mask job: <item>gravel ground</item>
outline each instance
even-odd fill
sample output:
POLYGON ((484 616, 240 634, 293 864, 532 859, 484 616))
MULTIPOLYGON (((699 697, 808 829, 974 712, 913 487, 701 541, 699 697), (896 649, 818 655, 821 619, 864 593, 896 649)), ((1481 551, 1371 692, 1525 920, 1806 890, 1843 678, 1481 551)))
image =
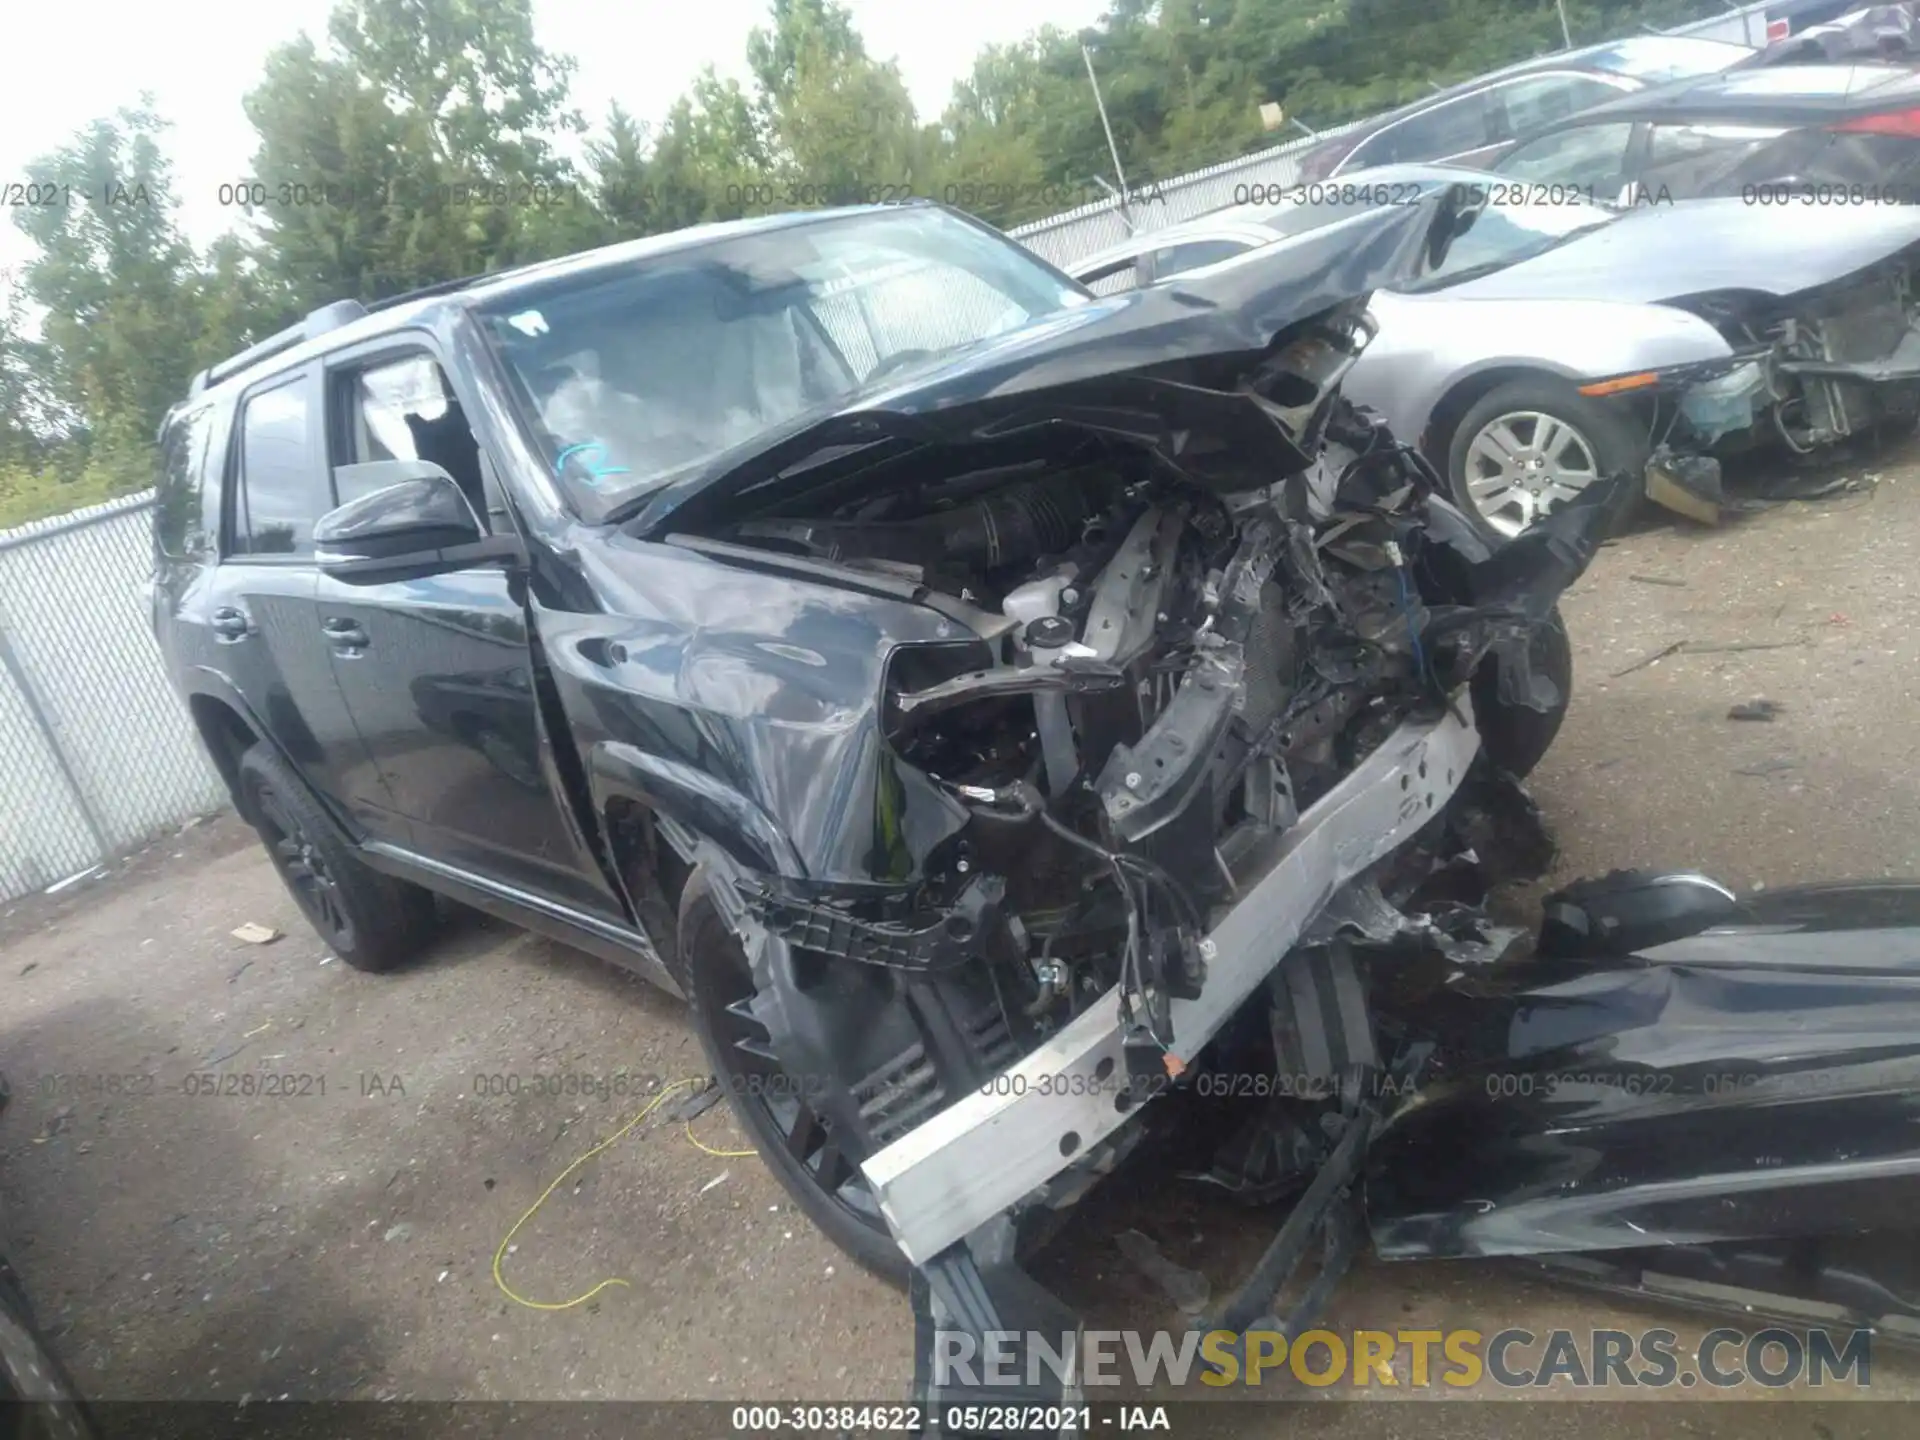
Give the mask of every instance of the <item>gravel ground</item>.
MULTIPOLYGON (((838 1256, 789 1204, 719 1109, 699 1118, 690 1138, 658 1113, 572 1173, 494 1259, 513 1224, 575 1158, 635 1116, 654 1087, 704 1072, 680 1005, 593 959, 466 914, 423 963, 389 978, 358 975, 330 958, 308 931, 246 831, 230 816, 157 846, 110 878, 0 914, 0 1052, 16 1098, 0 1126, 0 1172, 18 1265, 50 1333, 88 1394, 102 1398, 897 1399, 910 1379, 910 1324, 903 1298, 838 1256), (194 1075, 248 1076, 245 1094, 195 1093, 194 1075), (265 946, 232 938, 245 921, 283 931, 265 946), (540 1077, 573 1077, 581 1093, 539 1093, 540 1077)), ((1657 526, 1608 547, 1565 605, 1576 648, 1577 699, 1535 793, 1563 843, 1555 880, 1626 865, 1688 865, 1740 885, 1920 873, 1920 451, 1881 466, 1872 493, 1785 507, 1713 532, 1657 526), (1729 704, 1763 695, 1785 707, 1770 723, 1726 718, 1729 704)), ((1701 1322, 1653 1307, 1622 1307, 1485 1265, 1362 1266, 1335 1298, 1331 1328, 1673 1326, 1685 1339, 1701 1322)), ((1466 1425, 1395 1406, 1322 1405, 1305 1422, 1328 1434, 1670 1434, 1677 1417, 1649 1406, 1469 1407, 1466 1425)), ((1159 1294, 1093 1233, 1067 1233, 1048 1260, 1095 1325, 1168 1323, 1159 1294)), ((1679 1424, 1699 1434, 1770 1432, 1833 1439, 1811 1405, 1690 1406, 1679 1424)), ((1217 1213, 1168 1252, 1226 1277, 1223 1259, 1260 1242, 1245 1217, 1217 1213)), ((1876 1353, 1873 1392, 1911 1398, 1918 1370, 1876 1353)), ((1889 1427, 1905 1407, 1858 1407, 1846 1434, 1889 1427)), ((1118 1204, 1151 1199, 1154 1177, 1128 1175, 1118 1204)), ((1279 1434, 1300 1412, 1248 1420, 1247 1434, 1279 1434)))

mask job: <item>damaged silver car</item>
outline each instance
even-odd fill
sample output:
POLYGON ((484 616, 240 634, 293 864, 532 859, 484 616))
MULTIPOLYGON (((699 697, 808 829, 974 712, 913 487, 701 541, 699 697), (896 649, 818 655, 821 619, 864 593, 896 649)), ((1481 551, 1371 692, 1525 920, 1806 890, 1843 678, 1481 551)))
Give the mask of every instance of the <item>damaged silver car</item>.
POLYGON ((1383 166, 1348 184, 1272 186, 1274 204, 1240 207, 1142 235, 1073 264, 1074 275, 1103 287, 1180 282, 1226 256, 1311 234, 1318 227, 1461 184, 1485 205, 1444 263, 1375 297, 1379 336, 1345 382, 1348 396, 1376 410, 1446 476, 1452 499, 1494 539, 1511 536, 1600 478, 1626 471, 1652 501, 1709 524, 1738 500, 1722 485, 1721 462, 1749 451, 1810 458, 1842 444, 1904 434, 1920 415, 1920 336, 1913 280, 1920 254, 1920 206, 1893 203, 1895 186, 1766 187, 1744 198, 1674 199, 1651 187, 1625 207, 1612 204, 1614 189, 1431 166, 1383 166))

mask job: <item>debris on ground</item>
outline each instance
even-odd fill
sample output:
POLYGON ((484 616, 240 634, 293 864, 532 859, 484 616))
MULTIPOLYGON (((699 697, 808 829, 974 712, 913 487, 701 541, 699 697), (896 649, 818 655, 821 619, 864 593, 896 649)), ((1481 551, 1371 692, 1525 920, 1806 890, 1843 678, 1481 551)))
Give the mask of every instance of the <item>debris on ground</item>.
POLYGON ((1782 757, 1774 757, 1759 761, 1751 765, 1734 767, 1732 773, 1740 775, 1758 777, 1794 769, 1798 762, 1782 757))
POLYGON ((1167 1258, 1151 1238, 1136 1229, 1128 1229, 1115 1236, 1116 1245, 1131 1263, 1145 1276, 1156 1283, 1183 1313, 1191 1315, 1204 1311, 1211 1297, 1211 1284, 1203 1273, 1179 1265, 1167 1258))
POLYGON ((689 1123, 715 1106, 722 1097, 723 1092, 716 1081, 709 1077, 705 1086, 677 1102, 667 1117, 670 1124, 689 1123))
POLYGON ((254 922, 246 922, 229 932, 235 938, 255 945, 264 945, 281 938, 281 933, 277 929, 254 922))
POLYGON ((1720 463, 1714 457, 1678 455, 1663 443, 1654 452, 1647 463, 1645 491, 1649 499, 1667 509, 1704 525, 1717 525, 1728 502, 1723 488, 1720 463))
POLYGON ((1684 579, 1646 574, 1633 573, 1628 576, 1629 581, 1647 584, 1680 588, 1685 588, 1687 583, 1684 579))
POLYGON ((1657 662, 1680 651, 1687 643, 1684 639, 1672 643, 1659 650, 1640 659, 1622 669, 1612 672, 1612 678, 1619 678, 1657 662))
POLYGON ((704 1194, 725 1182, 730 1177, 730 1170, 724 1170, 701 1187, 699 1194, 704 1194))
POLYGON ((42 893, 49 896, 57 894, 73 886, 105 873, 106 867, 102 865, 97 865, 60 880, 45 888, 42 893))
POLYGON ((1686 639, 1676 641, 1635 661, 1623 668, 1612 672, 1611 678, 1620 678, 1668 657, 1682 653, 1693 655, 1739 653, 1803 647, 1809 643, 1804 636, 1795 639, 1722 642, 1696 642, 1686 639))
POLYGON ((1755 698, 1735 704, 1727 712, 1727 719, 1740 721, 1770 722, 1783 712, 1784 707, 1777 702, 1763 697, 1755 698))
POLYGON ((1803 638, 1787 640, 1765 641, 1752 641, 1695 644, 1684 641, 1687 653, 1698 654, 1738 653, 1804 647, 1808 642, 1803 638))

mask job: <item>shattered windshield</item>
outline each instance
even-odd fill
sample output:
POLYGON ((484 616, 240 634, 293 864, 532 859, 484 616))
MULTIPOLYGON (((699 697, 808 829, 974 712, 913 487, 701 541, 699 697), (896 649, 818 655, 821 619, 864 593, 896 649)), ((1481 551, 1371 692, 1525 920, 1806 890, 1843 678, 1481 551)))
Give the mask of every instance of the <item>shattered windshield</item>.
POLYGON ((1086 298, 1023 248, 945 211, 927 208, 875 212, 759 231, 565 278, 513 294, 480 312, 481 321, 516 387, 546 458, 586 514, 606 515, 639 495, 738 452, 741 459, 804 419, 842 409, 852 398, 981 339, 1017 328, 1086 298))

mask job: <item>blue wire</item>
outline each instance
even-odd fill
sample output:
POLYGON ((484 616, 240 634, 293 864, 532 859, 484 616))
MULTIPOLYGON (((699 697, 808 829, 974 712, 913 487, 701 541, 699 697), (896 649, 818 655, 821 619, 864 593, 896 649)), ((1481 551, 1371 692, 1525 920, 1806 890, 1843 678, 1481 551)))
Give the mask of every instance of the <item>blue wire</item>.
POLYGON ((1407 580, 1406 567, 1402 564, 1395 567, 1397 582, 1403 615, 1407 621, 1411 646, 1416 663, 1417 673, 1423 682, 1428 682, 1430 678, 1422 644, 1414 620, 1412 599, 1407 580))

